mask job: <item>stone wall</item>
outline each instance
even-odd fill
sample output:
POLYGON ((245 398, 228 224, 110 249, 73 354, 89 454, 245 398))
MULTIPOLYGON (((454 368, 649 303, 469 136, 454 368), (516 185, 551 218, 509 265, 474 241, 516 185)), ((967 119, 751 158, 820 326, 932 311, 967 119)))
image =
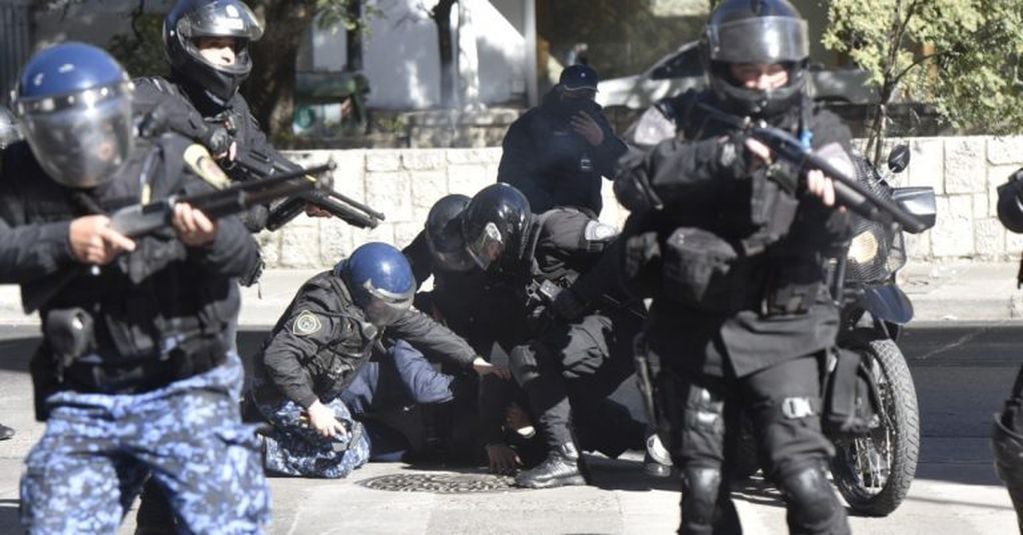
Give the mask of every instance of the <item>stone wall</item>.
MULTIPOLYGON (((274 234, 265 232, 259 236, 269 266, 283 268, 314 268, 330 266, 356 246, 370 240, 386 241, 400 247, 409 243, 422 228, 427 214, 434 201, 447 193, 472 194, 495 180, 501 153, 500 147, 475 149, 413 149, 306 151, 288 153, 299 162, 310 165, 332 158, 339 164, 333 180, 335 189, 384 212, 388 219, 372 231, 355 229, 335 219, 313 219, 303 215, 274 234)), ((995 260, 1015 258, 1023 247, 1023 236, 1006 233, 995 217, 996 189, 1010 173, 1023 165, 1023 137, 1004 138, 984 137, 947 137, 898 140, 910 143, 912 157, 909 169, 895 178, 896 186, 932 186, 938 195, 938 216, 935 228, 918 236, 906 236, 911 258, 919 260, 950 260, 954 259, 995 260)), ((627 213, 613 201, 609 182, 604 185, 605 208, 601 219, 620 227, 627 213)))

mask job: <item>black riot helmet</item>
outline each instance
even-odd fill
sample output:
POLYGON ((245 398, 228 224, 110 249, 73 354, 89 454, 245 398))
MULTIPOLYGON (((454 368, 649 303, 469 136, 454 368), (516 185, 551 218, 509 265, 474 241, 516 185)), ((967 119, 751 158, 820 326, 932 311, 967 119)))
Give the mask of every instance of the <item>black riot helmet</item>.
POLYGON ((20 131, 17 124, 17 121, 13 113, 4 106, 0 106, 0 152, 7 146, 22 139, 20 131))
POLYGON ((444 269, 450 271, 467 271, 475 265, 473 260, 468 254, 461 232, 461 221, 458 217, 471 200, 468 196, 457 194, 451 194, 443 197, 434 204, 428 215, 425 226, 425 235, 433 260, 444 269))
POLYGON ((201 88, 221 102, 225 102, 232 98, 240 85, 250 73, 253 64, 248 50, 250 42, 260 39, 264 30, 251 10, 239 0, 179 0, 175 7, 169 12, 164 21, 163 34, 166 54, 173 70, 201 88), (215 65, 201 55, 197 42, 202 37, 219 37, 236 39, 235 62, 231 65, 215 65))
POLYGON ((711 88, 730 112, 761 118, 779 115, 801 99, 805 83, 809 52, 808 25, 798 11, 788 0, 725 0, 711 13, 703 38, 703 56, 711 88), (730 66, 739 64, 782 65, 788 72, 788 83, 783 87, 767 90, 745 88, 732 74, 730 66))
POLYGON ((527 199, 519 190, 507 184, 497 183, 481 189, 470 201, 464 210, 461 219, 462 234, 468 252, 474 261, 485 270, 494 265, 499 265, 502 259, 509 258, 516 260, 523 254, 523 246, 531 220, 531 210, 527 199))

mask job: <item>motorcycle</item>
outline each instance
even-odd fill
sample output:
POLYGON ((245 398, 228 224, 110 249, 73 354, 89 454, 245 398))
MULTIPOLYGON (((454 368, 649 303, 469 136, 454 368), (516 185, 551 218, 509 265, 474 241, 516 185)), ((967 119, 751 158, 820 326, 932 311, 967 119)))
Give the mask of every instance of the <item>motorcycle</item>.
MULTIPOLYGON (((837 344, 840 349, 857 353, 871 375, 875 412, 865 433, 856 434, 825 432, 835 445, 836 453, 829 466, 834 483, 853 512, 869 516, 887 516, 901 504, 915 475, 919 450, 919 414, 914 383, 905 358, 897 343, 903 327, 913 318, 913 307, 908 297, 897 285, 896 274, 906 263, 904 234, 891 226, 856 217, 852 240, 845 256, 836 259, 830 267, 832 296, 840 307, 840 328, 837 344)), ((905 145, 894 148, 888 159, 889 174, 884 176, 862 156, 855 157, 858 179, 874 191, 890 199, 925 223, 924 231, 934 225, 936 214, 934 191, 929 187, 891 187, 889 177, 905 170, 909 162, 909 149, 905 145)), ((734 475, 741 480, 755 473, 759 467, 751 420, 745 418, 739 440, 734 475)), ((828 370, 833 371, 836 357, 830 354, 828 370)))

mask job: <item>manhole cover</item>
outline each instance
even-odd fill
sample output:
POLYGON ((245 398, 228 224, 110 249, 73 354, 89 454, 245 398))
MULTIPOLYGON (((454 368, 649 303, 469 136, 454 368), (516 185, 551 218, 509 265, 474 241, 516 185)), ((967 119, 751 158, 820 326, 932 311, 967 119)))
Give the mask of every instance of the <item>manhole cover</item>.
POLYGON ((480 493, 513 490, 518 490, 518 487, 513 487, 513 477, 489 474, 440 474, 408 473, 382 476, 359 481, 358 484, 371 489, 402 492, 425 492, 443 494, 480 493))

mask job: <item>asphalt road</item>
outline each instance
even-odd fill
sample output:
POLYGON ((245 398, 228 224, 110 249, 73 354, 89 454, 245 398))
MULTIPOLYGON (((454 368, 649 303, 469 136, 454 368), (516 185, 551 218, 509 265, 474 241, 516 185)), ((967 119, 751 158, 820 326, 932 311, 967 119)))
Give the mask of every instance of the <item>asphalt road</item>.
MULTIPOLYGON (((1006 395, 1023 360, 1023 324, 1006 322, 977 324, 948 323, 917 324, 906 331, 901 342, 916 383, 921 417, 922 444, 917 477, 905 503, 889 518, 852 518, 853 532, 915 534, 991 534, 1014 533, 1014 516, 1007 496, 994 475, 987 439, 993 414, 1006 395)), ((672 532, 677 521, 677 497, 670 485, 643 483, 620 475, 637 463, 607 462, 596 466, 597 487, 506 493, 496 502, 483 495, 459 497, 425 496, 421 493, 390 493, 359 488, 350 481, 330 482, 274 478, 275 517, 272 533, 320 533, 340 531, 368 533, 571 532, 629 533, 672 532), (319 500, 330 505, 323 510, 310 506, 319 500), (386 512, 369 517, 367 511, 386 512)), ((36 326, 0 326, 0 421, 18 429, 16 438, 0 443, 0 533, 17 533, 17 486, 21 460, 42 431, 42 425, 33 421, 27 362, 38 339, 36 326)), ((756 486, 740 491, 738 504, 747 533, 784 533, 784 511, 775 492, 756 486)), ((242 330, 239 339, 241 354, 252 354, 262 340, 266 330, 242 330)), ((353 480, 407 469, 402 465, 371 465, 353 474, 353 480)), ((633 395, 619 393, 635 407, 633 395)))

